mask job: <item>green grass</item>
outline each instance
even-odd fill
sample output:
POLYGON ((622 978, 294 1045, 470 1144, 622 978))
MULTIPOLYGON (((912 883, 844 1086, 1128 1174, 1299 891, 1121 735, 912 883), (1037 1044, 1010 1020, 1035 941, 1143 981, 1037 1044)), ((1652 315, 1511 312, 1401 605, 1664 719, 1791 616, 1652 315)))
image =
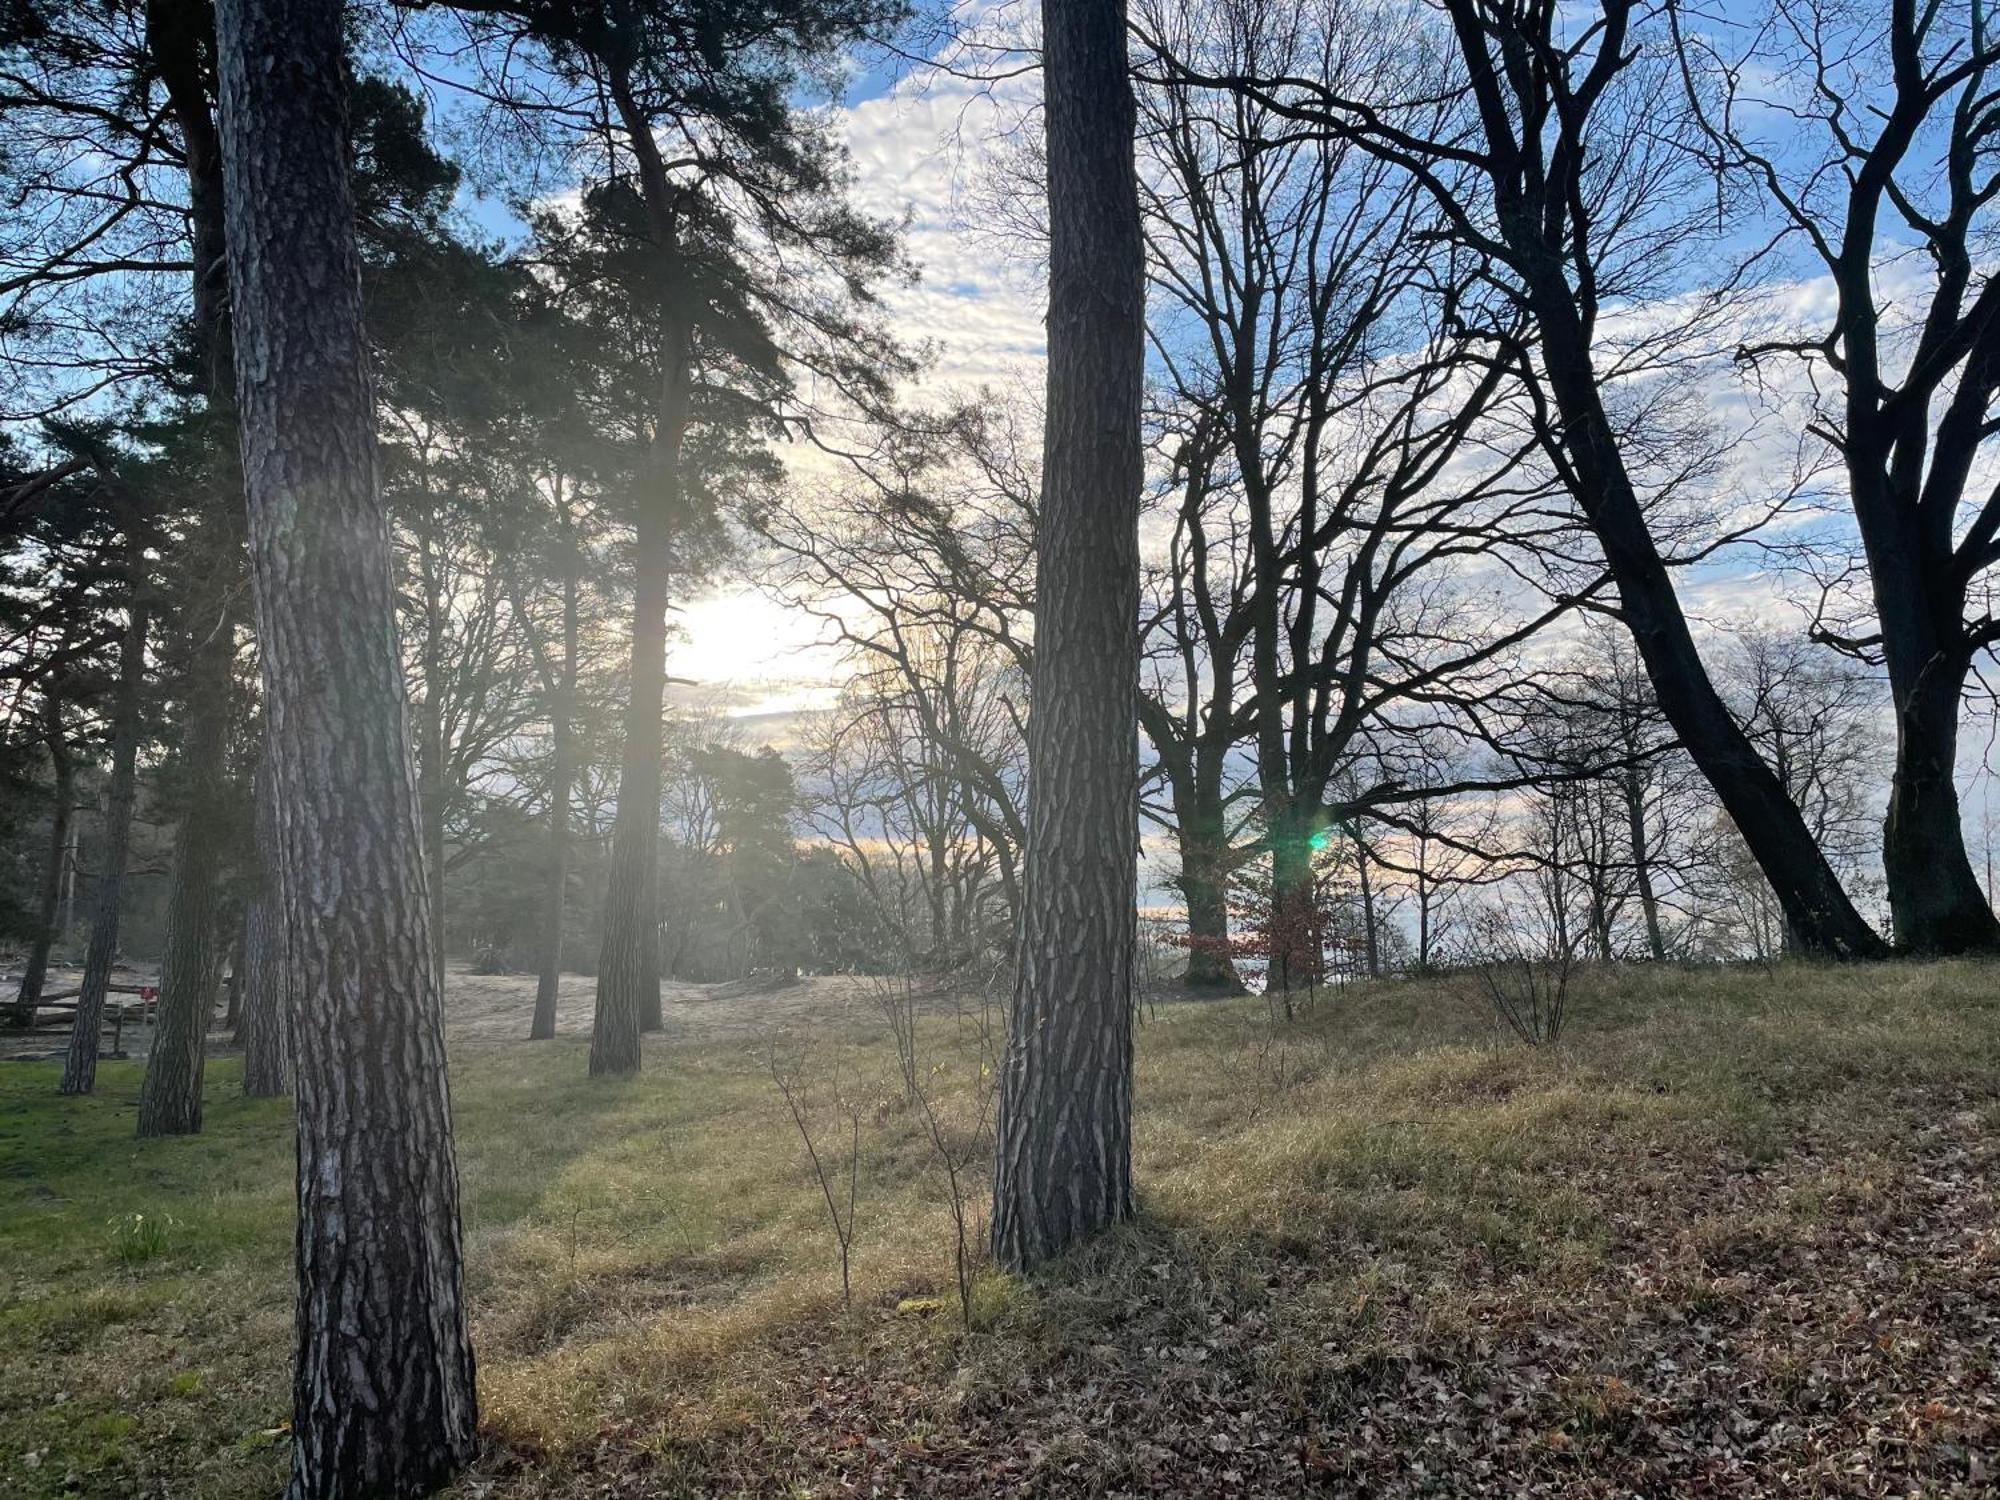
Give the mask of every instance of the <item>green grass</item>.
MULTIPOLYGON (((1978 1479, 1989 1434, 1950 1383, 1992 1367, 1961 1301, 1933 1318, 1925 1299, 2000 1271, 1990 1192, 1951 1184, 1913 1207, 1911 1182, 1983 1183, 2000 1120, 2000 969, 1959 965, 1586 973, 1563 1046, 1533 1051, 1501 1038, 1469 987, 1444 980, 1354 988, 1279 1026, 1257 1001, 1159 1006, 1140 1034, 1136 1163, 1142 1219, 1029 1282, 980 1271, 971 1330, 960 1328, 948 1200, 921 1114, 904 1103, 885 1028, 831 1021, 803 1066, 823 1147, 853 1110, 862 1125, 853 1307, 845 1308, 820 1194, 760 1048, 654 1046, 636 1083, 590 1084, 581 1042, 466 1045, 453 1054, 453 1085, 487 1452, 465 1495, 829 1493, 858 1477, 953 1493, 1156 1491, 1367 1484, 1442 1431, 1472 1434, 1431 1454, 1434 1475, 1485 1459, 1579 1495, 1611 1472, 1642 1490, 1680 1460, 1658 1433, 1723 1426, 1685 1371, 1719 1338, 1747 1382, 1728 1400, 1793 1436, 1748 1460, 1794 1476, 1762 1493, 1834 1493, 1850 1424, 1903 1422, 1894 1470, 1941 1494, 1978 1479), (1856 1337, 1841 1278, 1872 1299, 1868 1352, 1828 1373, 1823 1347, 1856 1337), (1952 1236, 1902 1261, 1895 1247, 1943 1213, 1952 1236)), ((282 1482, 290 1331, 291 1140, 284 1103, 241 1099, 234 1060, 211 1065, 205 1134, 189 1141, 135 1141, 136 1066, 106 1063, 94 1098, 58 1098, 54 1064, 0 1066, 0 1495, 268 1496, 282 1482)), ((923 1025, 925 1070, 951 1140, 977 1131, 977 1029, 944 1015, 923 1025)))

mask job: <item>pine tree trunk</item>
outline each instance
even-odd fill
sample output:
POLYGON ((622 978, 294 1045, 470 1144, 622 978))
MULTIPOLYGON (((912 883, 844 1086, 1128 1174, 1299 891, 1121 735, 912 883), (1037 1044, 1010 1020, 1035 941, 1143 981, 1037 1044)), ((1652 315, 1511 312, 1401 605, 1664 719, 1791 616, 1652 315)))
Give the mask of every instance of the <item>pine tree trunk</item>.
MULTIPOLYGON (((89 1094, 94 1088, 101 1033, 112 968, 116 958, 136 796, 138 748, 143 732, 143 693, 146 648, 150 623, 147 605, 136 600, 128 609, 126 632, 120 647, 119 675, 112 712, 112 758, 94 915, 73 1031, 68 1046, 60 1092, 71 1095, 89 1094)), ((143 544, 136 541, 127 548, 133 562, 132 589, 143 589, 143 544)))
POLYGON ((221 961, 221 900, 225 818, 227 734, 230 710, 233 633, 227 622, 211 622, 207 634, 196 642, 188 670, 187 729, 183 743, 184 803, 174 844, 156 1023, 139 1100, 137 1132, 141 1138, 198 1133, 201 1129, 206 1037, 212 1018, 221 961))
POLYGON ((1048 0, 1043 15, 1050 232, 1047 385, 1043 504, 1038 536, 1025 876, 1016 986, 1000 1088, 991 1244, 997 1261, 1014 1269, 1035 1266, 1132 1212, 1130 1124, 1138 830, 1138 506, 1142 475, 1140 420, 1144 327, 1143 262, 1133 152, 1135 113, 1128 72, 1123 0, 1048 0))
POLYGON ((288 964, 296 989, 299 1286, 290 1500, 415 1496, 436 1489, 473 1455, 476 1423, 474 1373, 463 1300, 460 1218, 442 1026, 385 508, 377 485, 374 419, 353 226, 341 0, 219 0, 218 28, 237 368, 252 558, 272 758, 288 964))
POLYGON ((681 441, 685 431, 688 330, 677 326, 668 330, 661 418, 652 456, 653 482, 640 504, 635 541, 635 594, 629 694, 599 966, 589 1071, 592 1076, 626 1076, 640 1069, 640 1032, 662 1027, 658 850, 669 571, 673 518, 679 510, 681 441))
POLYGON ((188 559, 197 575, 190 580, 183 809, 175 840, 156 1026, 139 1103, 138 1132, 141 1137, 199 1132, 207 1030, 220 958, 217 940, 233 642, 228 583, 235 575, 241 537, 234 492, 236 473, 222 151, 209 101, 207 77, 213 37, 211 15, 204 0, 147 0, 147 48, 164 84, 180 135, 189 196, 196 379, 214 428, 217 460, 188 559))
POLYGON ((570 849, 572 785, 574 778, 574 711, 579 643, 578 586, 572 553, 564 581, 564 658, 552 712, 552 754, 546 882, 539 961, 540 967, 530 1040, 546 1040, 555 1037, 563 948, 570 849))
POLYGON ((292 997, 286 960, 281 863, 278 846, 275 764, 268 744, 256 776, 255 838, 259 880, 247 904, 242 953, 246 988, 243 1033, 244 1062, 243 1091, 248 1097, 280 1097, 292 1092, 292 997))
POLYGON ((45 689, 41 719, 45 745, 50 758, 52 778, 51 834, 37 909, 35 931, 15 1005, 21 1024, 31 1026, 43 995, 50 956, 57 933, 57 919, 74 815, 75 789, 74 760, 67 736, 60 695, 45 689))

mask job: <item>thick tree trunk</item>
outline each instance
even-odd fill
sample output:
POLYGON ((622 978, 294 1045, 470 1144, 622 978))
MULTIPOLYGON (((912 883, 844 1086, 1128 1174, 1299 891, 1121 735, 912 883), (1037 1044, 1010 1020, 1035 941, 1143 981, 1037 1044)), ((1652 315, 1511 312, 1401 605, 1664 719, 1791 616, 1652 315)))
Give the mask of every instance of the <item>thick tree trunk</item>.
POLYGON ((1502 216, 1509 240, 1521 254, 1528 297, 1542 334, 1541 353, 1562 425, 1559 440, 1579 480, 1578 500, 1595 532, 1618 590, 1621 609, 1665 717, 1720 799, 1803 943, 1818 956, 1853 959, 1883 956, 1887 949, 1853 906, 1777 774, 1765 763, 1717 694, 1694 642, 1665 563, 1658 553, 1603 406, 1587 334, 1562 271, 1539 245, 1540 221, 1528 222, 1518 209, 1502 216))
MULTIPOLYGON (((75 1020, 66 1056, 60 1092, 74 1096, 92 1092, 112 968, 116 958, 136 796, 138 747, 143 733, 143 689, 150 618, 146 604, 136 599, 128 608, 126 631, 120 649, 119 676, 112 712, 112 766, 109 781, 94 915, 75 1020)), ((143 544, 134 542, 128 549, 133 561, 132 589, 143 590, 143 544)))
POLYGON ((1920 954, 1951 954, 2000 949, 2000 926, 1971 865, 1965 844, 1955 772, 1964 668, 1938 652, 1913 670, 1891 671, 1897 726, 1896 760, 1884 831, 1883 860, 1897 947, 1920 954))
POLYGON ((50 956, 57 933, 57 919, 73 823, 75 796, 74 760, 67 736, 60 694, 45 691, 41 716, 44 740, 51 762, 53 796, 50 840, 37 907, 35 931, 15 1003, 22 1025, 31 1025, 43 995, 50 956))
POLYGON ((1231 955, 1227 900, 1228 873, 1221 810, 1192 805, 1180 812, 1177 833, 1180 861, 1179 884, 1187 916, 1188 961, 1182 984, 1190 991, 1205 995, 1233 995, 1245 992, 1231 955))
POLYGON ((207 633, 195 643, 188 669, 187 728, 183 743, 184 801, 174 844, 156 1023, 139 1102, 137 1133, 142 1137, 198 1133, 201 1128, 206 1036, 211 1022, 222 956, 221 921, 222 866, 225 843, 226 752, 230 710, 233 633, 227 620, 207 622, 207 633))
POLYGON ((530 1040, 552 1039, 555 1035, 563 949, 571 835, 571 805, 574 774, 574 712, 579 641, 578 586, 573 567, 564 579, 564 659, 551 716, 552 755, 546 880, 537 990, 530 1040))
POLYGON ((680 450, 686 422, 688 330, 675 326, 668 331, 661 424, 654 441, 652 487, 641 499, 636 531, 634 612, 629 695, 597 985, 589 1069, 591 1076, 623 1076, 640 1067, 639 1033, 661 1027, 658 849, 668 593, 672 523, 680 504, 680 450))
POLYGON ((441 980, 434 960, 386 516, 375 473, 374 419, 353 227, 341 0, 219 0, 220 68, 243 453, 272 762, 298 1068, 298 1302, 290 1500, 418 1496, 443 1484, 475 1451, 475 1375, 463 1304, 460 1220, 441 1017, 441 980))
POLYGON ((1289 994, 1314 988, 1324 979, 1324 939, 1317 899, 1311 847, 1303 827, 1291 819, 1282 820, 1274 835, 1268 910, 1268 993, 1289 994))
POLYGON ((1017 1270, 1035 1265, 1132 1212, 1130 1120, 1138 830, 1138 508, 1142 474, 1140 423, 1144 325, 1143 262, 1133 151, 1135 112, 1128 71, 1123 0, 1048 0, 1043 13, 1050 229, 1047 384, 1043 506, 1038 537, 1025 877, 1017 979, 1000 1088, 991 1244, 997 1261, 1017 1270))
POLYGON ((292 1092, 292 996, 289 985, 284 926, 283 868, 279 852, 275 765, 268 743, 256 777, 255 838, 259 881, 249 900, 245 919, 242 957, 246 988, 243 1033, 244 1063, 243 1090, 249 1097, 280 1097, 292 1092))

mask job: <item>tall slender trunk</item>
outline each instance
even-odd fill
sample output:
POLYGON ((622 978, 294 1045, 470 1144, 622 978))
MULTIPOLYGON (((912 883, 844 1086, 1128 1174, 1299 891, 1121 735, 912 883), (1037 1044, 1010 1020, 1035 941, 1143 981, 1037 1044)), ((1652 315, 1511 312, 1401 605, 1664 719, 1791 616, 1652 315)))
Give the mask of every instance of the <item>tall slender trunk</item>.
POLYGON ((246 988, 242 1042, 244 1050, 243 1091, 249 1097, 279 1097, 292 1092, 292 1010, 294 1002, 287 963, 284 924, 283 866, 279 850, 276 766, 268 741, 256 775, 255 840, 259 880, 247 903, 242 952, 246 988))
POLYGON ((635 544, 635 593, 629 694, 597 987, 589 1072, 594 1077, 635 1073, 640 1065, 639 1032, 661 1027, 658 852, 668 595, 673 520, 679 511, 681 445, 686 426, 689 330, 678 323, 667 331, 660 424, 652 456, 652 483, 640 502, 635 544))
POLYGON ((44 991, 50 955, 57 933, 57 919, 75 809, 75 770, 60 693, 54 688, 44 689, 41 718, 44 742, 51 764, 53 798, 50 839, 37 906, 35 930, 15 1004, 22 1024, 31 1025, 44 991))
POLYGON ((1143 256, 1133 151, 1134 117, 1122 0, 1048 0, 1043 12, 1050 237, 1044 483, 1038 535, 1025 875, 1016 987, 1000 1084, 991 1243, 997 1261, 1014 1269, 1033 1266, 1132 1212, 1131 1111, 1138 812, 1138 512, 1142 473, 1140 422, 1144 327, 1143 256))
POLYGON ((417 816, 424 835, 424 882, 430 894, 432 957, 442 974, 444 967, 444 722, 437 706, 437 676, 426 670, 424 700, 411 710, 416 722, 417 788, 417 816))
POLYGON ((143 732, 143 691, 150 616, 144 597, 144 543, 136 537, 128 542, 130 585, 134 593, 120 650, 119 673, 112 711, 112 756, 93 920, 73 1029, 59 1091, 71 1095, 89 1094, 94 1088, 100 1039, 112 968, 116 957, 136 797, 138 748, 143 732))
POLYGON ((1646 930, 1649 954, 1656 961, 1664 961, 1666 953, 1657 894, 1653 878, 1653 863, 1644 805, 1644 788, 1636 771, 1628 770, 1622 778, 1622 792, 1627 818, 1636 890, 1639 896, 1646 930))
POLYGON ((298 1090, 298 1298, 290 1500, 424 1495, 445 1482, 475 1451, 476 1394, 463 1297, 463 1257, 442 1021, 441 978, 434 960, 386 512, 377 482, 374 421, 348 166, 346 75, 342 0, 218 0, 220 68, 239 393, 252 558, 273 768, 288 961, 294 985, 298 1090))
POLYGON ((433 517, 428 508, 418 532, 423 613, 423 635, 419 661, 424 690, 422 701, 413 707, 424 862, 430 898, 431 926, 435 962, 442 974, 446 955, 445 838, 447 791, 447 752, 444 716, 446 668, 443 661, 446 612, 442 583, 435 563, 433 517))
POLYGON ((80 821, 72 817, 69 833, 69 844, 61 864, 61 890, 55 917, 55 929, 57 942, 66 946, 75 924, 75 911, 80 853, 80 821))
POLYGON ((1380 978, 1382 972, 1380 943, 1373 883, 1370 871, 1372 859, 1357 818, 1352 832, 1357 865, 1359 894, 1361 899, 1364 934, 1366 972, 1369 978, 1380 978))
POLYGON ((224 982, 225 1003, 222 1025, 231 1035, 233 1045, 242 1046, 244 1038, 244 962, 247 916, 247 908, 237 914, 234 937, 225 955, 227 973, 224 982))
POLYGON ((224 773, 230 712, 233 627, 227 619, 195 622, 207 630, 194 644, 187 672, 186 732, 183 740, 184 800, 174 845, 156 1022, 140 1096, 136 1133, 142 1137, 198 1133, 201 1128, 206 1037, 211 1022, 222 955, 221 904, 226 784, 224 773))
POLYGON ((555 1037, 562 958, 571 839, 571 808, 574 773, 574 720, 579 639, 578 584, 573 551, 567 555, 564 583, 563 663, 551 707, 552 756, 547 861, 537 992, 530 1034, 531 1041, 555 1037))
POLYGON ((211 488, 197 501, 200 518, 187 557, 191 596, 186 612, 189 637, 182 816, 176 831, 156 1026, 140 1100, 137 1132, 142 1136, 193 1133, 200 1129, 205 1042, 219 960, 218 937, 228 723, 232 693, 233 613, 228 596, 239 556, 242 523, 234 494, 238 459, 230 376, 233 355, 226 256, 224 161, 208 91, 215 44, 212 17, 205 0, 147 0, 147 47, 166 89, 181 143, 189 196, 197 387, 206 399, 214 436, 211 488))

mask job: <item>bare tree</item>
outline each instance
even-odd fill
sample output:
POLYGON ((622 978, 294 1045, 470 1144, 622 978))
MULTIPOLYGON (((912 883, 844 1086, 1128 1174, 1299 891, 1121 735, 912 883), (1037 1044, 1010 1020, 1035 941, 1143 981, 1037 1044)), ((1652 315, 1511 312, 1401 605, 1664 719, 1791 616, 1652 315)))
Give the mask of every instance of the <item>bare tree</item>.
POLYGON ((1508 385, 1477 337, 1427 295, 1475 274, 1471 258, 1420 230, 1424 192, 1408 175, 1341 132, 1301 130, 1261 95, 1198 80, 1312 74, 1336 91, 1397 69, 1396 33, 1344 25, 1339 13, 1166 3, 1147 7, 1140 26, 1158 53, 1145 93, 1155 344, 1175 398, 1167 420, 1181 495, 1167 599, 1177 690, 1194 724, 1177 723, 1167 701, 1142 707, 1148 732, 1199 836, 1198 864, 1231 859, 1205 850, 1220 837, 1221 767, 1237 739, 1250 743, 1260 816, 1256 849, 1270 856, 1275 928, 1307 927, 1316 838, 1393 787, 1365 788, 1338 809, 1328 799, 1367 746, 1399 731, 1450 732, 1476 742, 1509 693, 1519 646, 1597 586, 1568 526, 1546 502, 1552 486, 1532 436, 1499 410, 1508 385), (1512 580, 1510 591, 1464 586, 1474 568, 1512 580))
POLYGON ((1698 220, 1689 212, 1699 130, 1679 100, 1679 81, 1632 29, 1647 16, 1636 0, 1602 0, 1581 13, 1528 0, 1442 0, 1445 35, 1412 37, 1413 56, 1438 58, 1421 87, 1376 96, 1342 79, 1218 71, 1176 60, 1193 80, 1241 90, 1306 135, 1322 132, 1359 144, 1422 188, 1434 234, 1457 246, 1479 273, 1443 295, 1449 318, 1519 382, 1533 419, 1532 434, 1595 534, 1625 619, 1668 721, 1732 815, 1807 947, 1835 957, 1877 956, 1884 945, 1857 912, 1778 779, 1731 716, 1705 668, 1673 583, 1672 564, 1688 558, 1661 543, 1662 504, 1699 477, 1704 447, 1689 451, 1666 422, 1637 420, 1631 403, 1658 405, 1693 351, 1714 339, 1716 299, 1684 303, 1694 311, 1671 327, 1608 328, 1606 308, 1675 291, 1698 220))
MULTIPOLYGON (((869 834, 889 831, 901 882, 933 908, 968 878, 997 882, 1010 933, 1019 906, 1026 688, 1032 670, 1031 629, 1039 467, 1024 451, 1033 431, 1027 415, 991 398, 981 408, 905 414, 843 485, 802 494, 761 518, 759 528, 783 561, 775 586, 788 603, 812 611, 846 659, 852 684, 817 755, 819 828, 863 874, 869 834), (970 825, 972 842, 961 843, 955 824, 970 825)), ((886 871, 872 890, 887 916, 898 895, 886 871)))
POLYGON ((1806 371, 1805 428, 1838 455, 1864 551, 1874 627, 1823 620, 1821 637, 1884 663, 1897 724, 1894 775, 1881 845, 1897 944, 1922 953, 2000 948, 2000 926, 1967 857, 1956 779, 1959 720, 1969 671, 2000 639, 1989 572, 2000 559, 2000 499, 1980 477, 1993 452, 1992 404, 2000 391, 2000 281, 1988 265, 1996 184, 1988 144, 2000 125, 1999 48, 1981 9, 1902 1, 1859 7, 1772 0, 1749 14, 1688 18, 1670 3, 1683 69, 1711 162, 1766 205, 1772 235, 1754 253, 1764 263, 1795 250, 1801 271, 1830 278, 1834 302, 1822 325, 1747 339, 1738 357, 1756 371, 1782 360, 1806 371))
POLYGON ((855 1102, 843 1096, 837 1070, 829 1079, 827 1089, 838 1116, 836 1131, 845 1124, 847 1137, 838 1158, 825 1151, 813 1128, 810 1084, 805 1072, 809 1053, 789 1059, 780 1056, 774 1036, 767 1047, 767 1068, 787 1107, 807 1157, 837 1247, 844 1307, 852 1307, 851 1259, 856 1231, 860 1158, 860 1110, 855 1102))

